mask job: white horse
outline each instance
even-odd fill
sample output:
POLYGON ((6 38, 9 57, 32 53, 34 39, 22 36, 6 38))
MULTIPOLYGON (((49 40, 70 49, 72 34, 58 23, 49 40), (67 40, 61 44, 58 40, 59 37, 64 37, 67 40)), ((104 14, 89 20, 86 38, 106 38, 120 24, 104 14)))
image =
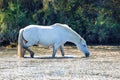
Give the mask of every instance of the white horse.
POLYGON ((63 48, 65 43, 67 42, 71 42, 75 44, 76 46, 77 44, 77 48, 82 51, 85 55, 87 57, 89 57, 90 54, 86 44, 86 41, 78 34, 67 25, 65 24, 55 23, 57 24, 54 24, 50 26, 44 26, 34 25, 30 25, 24 28, 19 31, 18 46, 18 56, 20 57, 24 57, 25 50, 26 50, 31 53, 30 54, 30 55, 33 59, 34 55, 33 51, 30 50, 29 47, 36 44, 40 44, 46 46, 53 46, 53 50, 52 57, 54 58, 59 47, 62 55, 63 56, 64 56, 64 52, 63 48))

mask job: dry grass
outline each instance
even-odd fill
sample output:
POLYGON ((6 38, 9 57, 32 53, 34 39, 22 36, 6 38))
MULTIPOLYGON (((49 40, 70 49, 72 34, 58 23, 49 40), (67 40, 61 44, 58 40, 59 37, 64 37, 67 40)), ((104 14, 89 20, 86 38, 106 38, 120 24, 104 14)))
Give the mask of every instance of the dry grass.
POLYGON ((10 49, 0 48, 0 80, 119 80, 120 78, 120 46, 89 46, 90 52, 91 52, 91 56, 89 58, 85 58, 83 57, 84 55, 83 53, 79 52, 75 46, 65 46, 65 53, 66 53, 65 57, 61 57, 60 51, 58 51, 58 52, 55 59, 52 59, 51 56, 52 48, 45 48, 31 47, 31 48, 36 54, 35 53, 35 58, 29 58, 29 54, 26 54, 26 58, 18 59, 16 54, 17 54, 16 48, 12 49, 14 48, 10 49))

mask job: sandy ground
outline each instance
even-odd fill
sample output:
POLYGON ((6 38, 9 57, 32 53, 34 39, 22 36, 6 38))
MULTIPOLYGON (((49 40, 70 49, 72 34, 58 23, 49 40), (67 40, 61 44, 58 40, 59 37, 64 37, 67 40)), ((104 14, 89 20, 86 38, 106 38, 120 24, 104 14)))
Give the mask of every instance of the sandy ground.
POLYGON ((75 46, 65 46, 65 53, 66 53, 65 57, 62 57, 59 50, 57 53, 56 58, 52 59, 51 56, 52 48, 45 48, 39 47, 41 48, 35 47, 31 47, 31 48, 36 54, 35 53, 35 58, 29 58, 29 54, 27 53, 25 56, 27 57, 21 59, 17 58, 17 52, 16 48, 8 49, 6 49, 3 47, 0 48, 0 80, 120 80, 120 46, 89 46, 89 47, 91 54, 89 58, 84 58, 84 54, 81 52, 79 52, 75 46))

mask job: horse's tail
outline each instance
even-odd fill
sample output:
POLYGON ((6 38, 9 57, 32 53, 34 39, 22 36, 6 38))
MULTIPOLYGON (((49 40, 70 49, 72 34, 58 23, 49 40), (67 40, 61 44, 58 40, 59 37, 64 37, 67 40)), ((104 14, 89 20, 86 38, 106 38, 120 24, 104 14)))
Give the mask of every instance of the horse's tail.
POLYGON ((23 48, 24 43, 23 42, 23 31, 25 30, 21 29, 19 32, 18 41, 18 56, 19 58, 24 57, 23 48))

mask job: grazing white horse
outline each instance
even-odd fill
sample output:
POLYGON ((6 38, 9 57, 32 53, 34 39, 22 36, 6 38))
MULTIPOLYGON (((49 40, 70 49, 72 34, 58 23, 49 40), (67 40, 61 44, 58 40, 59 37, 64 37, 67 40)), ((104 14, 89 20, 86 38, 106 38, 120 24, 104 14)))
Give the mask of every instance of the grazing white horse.
POLYGON ((18 56, 20 57, 24 57, 25 50, 26 50, 31 53, 30 54, 30 55, 33 59, 34 55, 33 51, 30 50, 29 47, 36 44, 40 44, 46 46, 53 46, 53 50, 52 57, 54 58, 59 47, 62 55, 63 57, 64 55, 63 45, 67 42, 71 42, 75 44, 79 50, 80 50, 84 53, 86 57, 89 57, 90 54, 86 44, 86 41, 78 34, 67 25, 65 24, 55 23, 57 24, 54 24, 50 26, 44 26, 34 25, 30 25, 24 28, 19 31, 18 46, 18 56))

